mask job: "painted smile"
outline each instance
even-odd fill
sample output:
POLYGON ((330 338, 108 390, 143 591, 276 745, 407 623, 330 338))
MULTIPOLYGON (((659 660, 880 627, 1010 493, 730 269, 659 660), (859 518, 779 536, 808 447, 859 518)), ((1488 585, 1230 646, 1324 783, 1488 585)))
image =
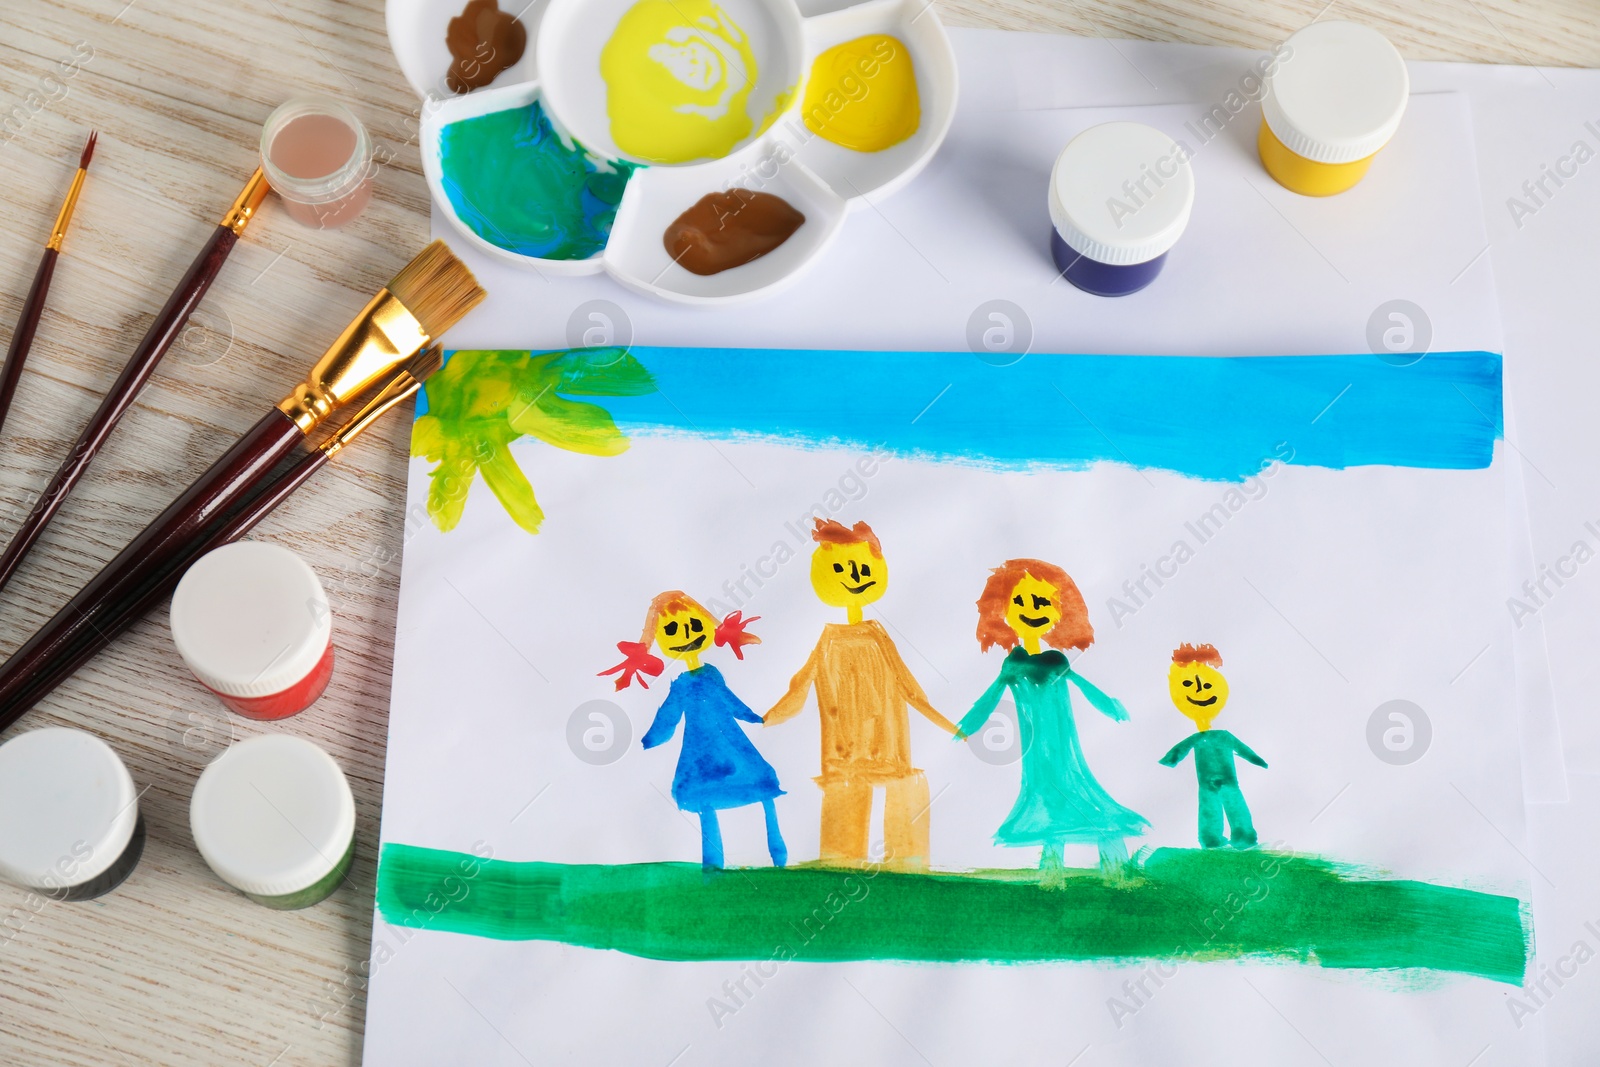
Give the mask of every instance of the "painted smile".
POLYGON ((688 652, 697 651, 703 647, 706 637, 704 632, 691 641, 684 644, 670 647, 670 651, 675 652, 688 652))
POLYGON ((1049 623, 1049 619, 1041 617, 1037 618, 1019 614, 1018 619, 1027 626, 1036 628, 1044 626, 1049 623))
POLYGON ((847 591, 853 594, 859 594, 877 583, 874 581, 870 580, 857 586, 853 586, 842 583, 841 584, 847 591))
POLYGON ((1217 697, 1214 695, 1205 699, 1201 700, 1191 697, 1185 698, 1192 704, 1198 706, 1209 706, 1216 703, 1217 697))

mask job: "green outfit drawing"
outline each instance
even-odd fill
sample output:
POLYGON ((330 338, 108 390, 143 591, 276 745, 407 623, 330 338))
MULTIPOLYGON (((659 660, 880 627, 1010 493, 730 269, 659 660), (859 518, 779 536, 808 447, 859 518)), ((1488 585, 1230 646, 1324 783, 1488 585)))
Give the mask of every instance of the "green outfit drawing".
POLYGON ((1093 776, 1086 762, 1074 720, 1068 684, 1074 685, 1091 706, 1116 722, 1128 717, 1123 705, 1074 672, 1062 651, 1048 650, 1032 655, 1019 645, 1008 653, 998 677, 959 723, 960 737, 979 731, 1009 687, 1016 705, 1022 749, 1020 792, 1011 811, 994 835, 995 843, 1011 847, 1043 846, 1041 866, 1059 866, 1064 843, 1097 843, 1103 860, 1126 859, 1124 838, 1142 834, 1150 825, 1142 816, 1114 800, 1093 776))
POLYGON ((1254 846, 1258 841, 1250 813, 1239 786, 1234 759, 1235 754, 1264 769, 1268 763, 1226 729, 1207 729, 1193 734, 1176 745, 1159 760, 1161 764, 1174 768, 1192 750, 1194 754, 1199 790, 1198 828, 1202 848, 1217 848, 1227 842, 1222 833, 1225 815, 1232 843, 1236 847, 1254 846))

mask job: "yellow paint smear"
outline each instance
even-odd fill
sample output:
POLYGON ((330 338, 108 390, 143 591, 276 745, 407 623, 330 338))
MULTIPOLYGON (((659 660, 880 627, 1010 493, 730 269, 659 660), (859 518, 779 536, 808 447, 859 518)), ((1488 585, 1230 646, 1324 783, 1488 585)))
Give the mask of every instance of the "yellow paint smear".
POLYGON ((821 53, 813 63, 802 106, 804 122, 813 133, 842 146, 862 153, 885 150, 911 137, 920 125, 920 103, 912 57, 903 43, 893 36, 877 34, 860 37, 834 46, 821 53))
POLYGON ((756 58, 744 31, 712 0, 641 0, 624 14, 600 56, 601 75, 607 85, 607 108, 613 140, 624 153, 646 161, 672 164, 725 156, 751 134, 754 126, 746 105, 758 77, 756 58))

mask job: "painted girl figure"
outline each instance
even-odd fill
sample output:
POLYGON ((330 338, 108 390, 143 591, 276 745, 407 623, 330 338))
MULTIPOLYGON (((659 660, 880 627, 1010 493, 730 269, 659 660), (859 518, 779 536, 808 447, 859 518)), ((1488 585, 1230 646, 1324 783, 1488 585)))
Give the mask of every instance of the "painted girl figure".
POLYGON ((759 725, 763 720, 730 691, 716 667, 700 662, 708 643, 729 646, 740 660, 744 644, 759 643, 759 638, 743 628, 750 622, 734 612, 717 625, 706 609, 683 592, 674 590, 659 594, 649 605, 640 642, 618 642, 625 660, 601 674, 619 674, 615 687, 620 691, 636 679, 648 689, 642 675, 660 676, 665 663, 649 651, 653 642, 665 656, 683 662, 686 668, 674 680, 641 744, 648 750, 671 740, 681 720, 684 725, 683 741, 672 787, 672 797, 682 810, 696 813, 700 818, 704 868, 722 868, 725 859, 717 811, 760 803, 764 809, 768 849, 775 866, 785 866, 788 854, 776 818, 774 798, 783 794, 773 767, 760 755, 739 724, 739 720, 759 725))
POLYGON ((1075 687, 1091 707, 1117 722, 1128 718, 1124 706, 1073 671, 1062 649, 1085 649, 1094 641, 1085 603, 1073 580, 1058 566, 1034 559, 1014 559, 993 570, 977 603, 979 618, 976 634, 983 652, 996 645, 1009 649, 998 677, 959 723, 958 739, 980 730, 1008 688, 1015 702, 1022 748, 1020 792, 1014 806, 993 837, 997 844, 1012 847, 1042 846, 1041 869, 1061 870, 1065 843, 1097 844, 1103 870, 1120 871, 1129 857, 1125 838, 1142 834, 1150 826, 1143 817, 1113 799, 1090 772, 1075 724, 1069 686, 1075 687))

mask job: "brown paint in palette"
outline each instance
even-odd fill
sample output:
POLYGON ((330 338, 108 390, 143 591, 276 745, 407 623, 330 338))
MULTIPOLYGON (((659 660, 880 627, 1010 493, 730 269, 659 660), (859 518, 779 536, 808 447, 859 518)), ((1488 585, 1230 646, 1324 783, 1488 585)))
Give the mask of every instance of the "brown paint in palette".
POLYGON ((675 219, 663 234, 664 245, 674 261, 696 275, 712 275, 750 262, 781 246, 805 221, 805 216, 785 200, 775 195, 744 189, 733 189, 725 192, 707 194, 675 219))
POLYGON ((450 92, 460 94, 488 86, 500 74, 520 61, 525 51, 527 36, 525 27, 516 17, 498 8, 497 0, 470 0, 459 16, 451 19, 447 27, 446 43, 453 59, 446 77, 446 85, 450 92))

